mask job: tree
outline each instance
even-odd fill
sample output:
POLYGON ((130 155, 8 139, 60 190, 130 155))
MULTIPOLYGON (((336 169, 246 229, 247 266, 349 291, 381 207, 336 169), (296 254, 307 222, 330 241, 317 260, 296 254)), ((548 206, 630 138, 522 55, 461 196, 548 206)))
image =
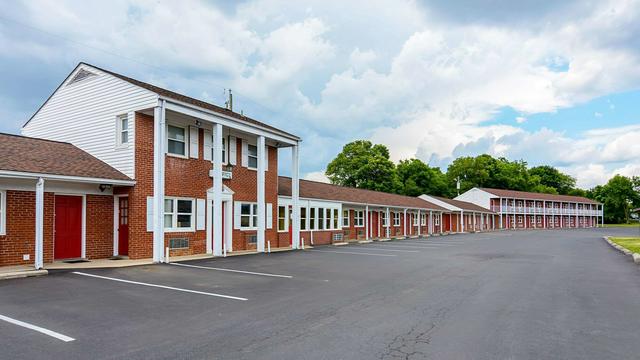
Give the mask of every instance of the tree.
POLYGON ((561 172, 552 166, 543 165, 529 169, 529 175, 538 178, 539 184, 553 188, 560 194, 567 195, 575 188, 576 183, 576 179, 568 175, 561 172))
POLYGON ((400 187, 400 183, 397 176, 395 166, 389 158, 389 151, 386 146, 378 144, 374 145, 369 141, 361 140, 357 140, 345 145, 342 150, 328 165, 325 173, 331 182, 338 185, 388 192, 396 192, 400 187))
POLYGON ((589 196, 598 201, 604 204, 604 218, 606 223, 617 223, 628 222, 630 208, 640 206, 640 194, 635 186, 637 180, 620 175, 616 175, 604 185, 598 185, 589 192, 589 196))
MULTIPOLYGON (((461 157, 454 160, 447 170, 447 175, 451 188, 455 189, 456 181, 460 177, 461 185, 460 193, 464 192, 474 187, 484 187, 504 189, 521 190, 525 191, 530 189, 530 177, 527 170, 527 163, 523 161, 510 161, 504 158, 494 158, 487 154, 483 154, 476 157, 461 157)), ((456 190, 452 191, 456 194, 456 190)))
POLYGON ((408 160, 401 160, 397 166, 396 170, 400 183, 399 193, 408 196, 417 196, 425 194, 440 196, 445 196, 449 195, 447 179, 438 167, 430 167, 419 159, 410 159, 408 160))

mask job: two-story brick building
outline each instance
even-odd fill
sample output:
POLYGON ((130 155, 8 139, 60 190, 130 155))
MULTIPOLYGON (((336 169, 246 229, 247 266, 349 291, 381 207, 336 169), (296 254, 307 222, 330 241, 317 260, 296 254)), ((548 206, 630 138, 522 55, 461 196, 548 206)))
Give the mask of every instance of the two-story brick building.
POLYGON ((152 257, 156 261, 163 261, 166 247, 174 255, 203 254, 222 255, 226 252, 240 250, 264 251, 267 245, 298 247, 299 234, 295 225, 292 231, 293 242, 279 243, 273 215, 277 206, 279 148, 290 147, 293 179, 292 201, 296 204, 298 197, 298 150, 300 138, 284 131, 229 110, 81 62, 21 129, 24 136, 71 143, 125 175, 131 182, 131 186, 113 184, 114 218, 112 255, 128 256, 133 259, 152 257))

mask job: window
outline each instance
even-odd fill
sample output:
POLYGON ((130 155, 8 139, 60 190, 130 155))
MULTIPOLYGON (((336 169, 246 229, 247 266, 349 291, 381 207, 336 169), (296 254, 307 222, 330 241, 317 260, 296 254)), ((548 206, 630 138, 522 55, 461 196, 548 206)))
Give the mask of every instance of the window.
POLYGON ((386 212, 379 212, 381 220, 382 226, 385 227, 388 225, 387 219, 387 215, 386 212))
POLYGON ((538 216, 537 219, 537 223, 540 224, 542 223, 542 217, 538 216))
POLYGON ((517 217, 518 224, 522 224, 523 222, 523 220, 522 216, 518 216, 518 219, 517 217))
POLYGON ((324 229, 324 208, 318 208, 318 220, 317 222, 319 231, 324 229))
POLYGON ((258 165, 258 152, 257 147, 258 146, 249 144, 248 147, 248 167, 251 168, 257 169, 258 165))
POLYGON ((343 210, 343 227, 349 227, 350 220, 349 215, 349 210, 343 210))
POLYGON ((0 191, 0 235, 5 235, 6 233, 6 192, 4 191, 0 191))
POLYGON ((307 230, 307 208, 303 207, 304 208, 300 208, 300 229, 303 230, 307 230))
POLYGON ((332 221, 331 213, 331 209, 326 209, 326 217, 325 221, 326 221, 325 229, 330 230, 328 229, 332 229, 331 225, 332 221))
POLYGON ((434 225, 438 226, 440 224, 440 220, 439 216, 436 215, 434 218, 434 225))
MULTIPOLYGON (((222 137, 222 161, 223 165, 228 163, 227 154, 227 142, 225 137, 222 137)), ((214 158, 215 160, 215 148, 213 145, 211 148, 211 156, 212 162, 214 158)), ((212 142, 213 144, 216 140, 212 138, 212 142)))
POLYGON ((400 213, 396 212, 394 212, 393 217, 393 222, 394 226, 400 226, 400 213))
POLYGON ((165 229, 178 231, 181 230, 185 230, 190 231, 194 229, 193 223, 194 209, 194 199, 165 198, 164 209, 164 225, 165 229))
POLYGON ((316 209, 314 208, 310 208, 310 212, 309 221, 310 223, 309 230, 315 230, 316 228, 315 224, 316 222, 315 216, 316 212, 316 209))
POLYGON ((338 209, 333 209, 333 219, 332 217, 333 223, 333 227, 334 229, 338 229, 339 219, 339 213, 338 209))
POLYGON ((285 231, 287 230, 286 225, 286 207, 284 206, 278 206, 278 231, 285 231))
POLYGON ((253 228, 257 228, 257 204, 253 203, 241 203, 240 207, 241 211, 240 218, 240 225, 241 229, 253 228))
POLYGON ((182 156, 186 156, 186 132, 185 128, 169 125, 168 124, 167 131, 168 140, 167 147, 167 151, 168 153, 182 156))
POLYGON ((421 216, 421 225, 424 226, 425 226, 427 222, 426 221, 426 213, 422 213, 421 216))
POLYGON ((363 227, 364 225, 364 211, 360 210, 356 210, 355 212, 354 210, 354 226, 357 227, 363 227))
POLYGON ((124 114, 117 117, 116 130, 117 128, 117 145, 123 145, 129 143, 129 130, 128 115, 124 114))
POLYGON ((413 224, 414 226, 418 226, 418 215, 414 213, 413 216, 413 224))

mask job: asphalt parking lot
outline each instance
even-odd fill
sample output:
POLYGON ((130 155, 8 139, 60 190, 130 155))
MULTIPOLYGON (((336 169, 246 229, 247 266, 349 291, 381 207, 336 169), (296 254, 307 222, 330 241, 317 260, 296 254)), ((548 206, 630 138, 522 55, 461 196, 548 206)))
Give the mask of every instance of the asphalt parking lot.
POLYGON ((317 247, 311 250, 195 261, 184 263, 72 272, 56 272, 44 277, 0 281, 0 359, 146 359, 150 358, 285 359, 623 359, 638 358, 640 319, 640 268, 601 240, 602 235, 636 234, 638 229, 586 229, 582 230, 519 231, 456 235, 356 245, 317 247))

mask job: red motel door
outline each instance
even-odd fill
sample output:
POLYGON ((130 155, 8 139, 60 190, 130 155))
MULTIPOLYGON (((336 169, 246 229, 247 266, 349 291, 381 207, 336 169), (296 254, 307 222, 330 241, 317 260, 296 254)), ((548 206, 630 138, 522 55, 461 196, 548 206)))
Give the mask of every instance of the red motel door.
POLYGON ((55 195, 55 223, 54 246, 54 259, 60 259, 77 258, 81 257, 82 237, 82 196, 67 196, 55 195))
POLYGON ((128 197, 119 197, 119 215, 118 238, 118 255, 128 255, 129 236, 128 227, 128 197))

